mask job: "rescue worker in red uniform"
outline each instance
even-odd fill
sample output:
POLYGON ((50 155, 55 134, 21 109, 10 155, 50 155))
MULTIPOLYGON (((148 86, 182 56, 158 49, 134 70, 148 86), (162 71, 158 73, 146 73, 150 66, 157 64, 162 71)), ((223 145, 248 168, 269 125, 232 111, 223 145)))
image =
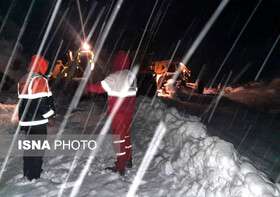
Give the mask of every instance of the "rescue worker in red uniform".
MULTIPOLYGON (((32 140, 35 134, 36 136, 36 140, 42 140, 46 139, 47 131, 47 125, 50 117, 54 116, 55 112, 53 99, 52 94, 49 88, 48 81, 45 75, 48 69, 48 61, 42 57, 37 55, 33 55, 30 63, 28 66, 28 71, 33 73, 28 81, 28 73, 19 81, 18 86, 18 98, 20 99, 19 106, 19 125, 21 130, 25 131, 26 137, 27 139, 32 140)), ((24 176, 30 180, 39 178, 42 171, 42 168, 44 151, 39 150, 35 151, 24 151, 23 160, 23 170, 24 176)))
POLYGON ((130 131, 131 124, 135 108, 136 100, 136 94, 137 90, 135 78, 132 73, 129 69, 131 61, 127 52, 123 51, 118 51, 114 57, 112 63, 112 72, 104 80, 99 83, 93 84, 88 84, 85 90, 89 93, 108 93, 108 98, 107 102, 108 106, 108 114, 112 113, 112 111, 118 99, 122 97, 123 101, 121 105, 113 118, 111 126, 112 134, 118 136, 118 139, 113 141, 114 145, 119 148, 116 148, 116 159, 115 166, 106 168, 115 172, 119 172, 123 176, 126 168, 132 168, 132 149, 130 131))

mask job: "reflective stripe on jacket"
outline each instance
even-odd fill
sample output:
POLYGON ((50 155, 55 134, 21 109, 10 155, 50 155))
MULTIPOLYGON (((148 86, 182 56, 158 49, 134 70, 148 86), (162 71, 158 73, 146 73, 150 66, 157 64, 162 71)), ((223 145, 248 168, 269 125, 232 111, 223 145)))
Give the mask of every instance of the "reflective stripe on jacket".
POLYGON ((19 125, 22 126, 29 126, 40 125, 48 123, 48 118, 54 115, 54 106, 52 94, 49 88, 47 79, 43 75, 36 75, 32 76, 28 83, 27 76, 23 77, 18 84, 18 96, 21 100, 19 107, 19 120, 20 118, 19 125))
POLYGON ((122 70, 111 74, 104 79, 101 83, 102 86, 105 91, 107 92, 108 96, 123 97, 127 97, 136 96, 137 90, 136 81, 133 77, 132 73, 128 70, 122 70))

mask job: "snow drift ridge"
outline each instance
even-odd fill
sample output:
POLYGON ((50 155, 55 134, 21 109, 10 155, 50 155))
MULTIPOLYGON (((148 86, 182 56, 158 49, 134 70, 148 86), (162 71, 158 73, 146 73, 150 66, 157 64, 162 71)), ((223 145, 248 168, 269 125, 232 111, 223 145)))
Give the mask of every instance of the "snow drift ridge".
MULTIPOLYGON (((198 117, 187 115, 182 115, 174 108, 168 108, 160 101, 156 99, 152 106, 151 101, 144 97, 139 104, 139 112, 136 117, 136 122, 145 123, 145 128, 163 119, 168 129, 158 152, 164 155, 162 160, 161 171, 161 175, 165 177, 164 188, 169 190, 157 195, 172 196, 205 197, 219 196, 222 197, 275 197, 280 195, 278 186, 270 182, 264 173, 258 171, 248 159, 241 156, 231 143, 225 141, 217 137, 208 136, 206 128, 200 121, 198 117)), ((149 130, 149 135, 153 136, 153 130, 149 130)))

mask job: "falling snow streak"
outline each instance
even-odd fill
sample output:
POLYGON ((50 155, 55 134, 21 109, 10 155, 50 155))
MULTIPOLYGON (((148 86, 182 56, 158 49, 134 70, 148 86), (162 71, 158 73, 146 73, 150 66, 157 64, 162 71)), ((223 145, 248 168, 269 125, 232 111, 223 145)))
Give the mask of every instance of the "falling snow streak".
MULTIPOLYGON (((77 165, 77 163, 82 155, 83 153, 83 151, 77 151, 75 155, 70 168, 68 173, 67 174, 66 178, 64 179, 62 184, 61 185, 58 193, 58 197, 60 197, 62 196, 67 184, 69 179, 77 165)), ((86 129, 86 127, 90 119, 90 118, 95 106, 95 103, 92 103, 91 108, 88 114, 85 124, 84 124, 82 133, 84 133, 86 129)), ((98 122, 96 128, 97 128, 99 124, 98 122)), ((94 131, 93 132, 94 134, 94 131)))
MULTIPOLYGON (((205 37, 208 32, 215 22, 226 6, 229 2, 229 0, 223 0, 219 5, 218 7, 212 15, 199 34, 184 57, 182 60, 182 63, 186 65, 199 45, 205 37)), ((175 81, 176 81, 179 75, 179 69, 177 69, 177 70, 172 78, 173 83, 175 81)), ((174 86, 174 83, 173 84, 174 86)))
MULTIPOLYGON (((52 12, 49 12, 47 17, 45 17, 45 20, 40 32, 37 37, 38 38, 37 42, 39 42, 43 34, 44 33, 47 26, 49 22, 50 18, 52 14, 52 12)), ((54 0, 51 6, 50 10, 53 10, 56 4, 56 0, 55 2, 54 0)))
MULTIPOLYGON (((170 65, 173 60, 178 49, 181 43, 181 40, 179 40, 176 45, 175 49, 174 49, 170 58, 170 60, 167 67, 169 68, 170 65)), ((151 101, 151 105, 153 105, 155 100, 157 96, 157 92, 156 92, 151 101)), ((140 110, 138 110, 137 110, 134 115, 134 119, 133 117, 132 123, 133 123, 138 113, 138 111, 140 110)), ((141 108, 141 107, 144 103, 145 99, 144 99, 139 106, 139 109, 141 108)), ((151 84, 148 89, 148 91, 150 90, 153 84, 151 84)))
MULTIPOLYGON (((101 10, 103 15, 104 11, 106 11, 105 14, 104 18, 103 23, 102 23, 100 28, 98 34, 95 45, 98 46, 100 46, 100 42, 101 43, 104 36, 103 37, 103 32, 104 32, 109 20, 108 19, 108 18, 110 15, 112 9, 113 3, 115 1, 112 1, 109 8, 107 10, 105 8, 107 7, 103 7, 105 10, 101 10)), ((103 69, 101 66, 100 68, 103 70, 103 69)))
POLYGON ((252 18, 257 10, 262 1, 263 0, 259 0, 257 4, 247 20, 237 37, 234 42, 232 46, 226 55, 226 56, 223 61, 217 72, 214 77, 210 85, 211 88, 214 84, 223 67, 224 67, 224 65, 230 56, 235 47, 243 33, 247 27, 252 18))
POLYGON ((148 49, 152 40, 155 38, 156 34, 156 30, 159 28, 160 24, 163 20, 162 15, 165 15, 168 10, 168 8, 166 9, 164 14, 162 14, 162 10, 165 4, 165 0, 164 2, 163 0, 158 9, 158 12, 156 13, 152 23, 151 22, 151 27, 149 29, 149 34, 147 34, 148 39, 149 38, 145 45, 144 49, 141 55, 143 56, 141 57, 145 57, 146 53, 146 52, 148 49))
MULTIPOLYGON (((99 144, 90 154, 85 165, 75 183, 70 195, 70 197, 76 197, 79 192, 80 188, 89 169, 98 152, 99 152, 100 146, 103 142, 105 137, 109 130, 111 126, 112 121, 121 105, 122 105, 124 98, 121 98, 121 97, 117 99, 117 101, 107 119, 96 140, 96 144, 99 144)), ((139 67, 134 67, 132 71, 132 77, 131 84, 136 78, 136 77, 139 67)), ((126 90, 127 92, 127 89, 123 89, 126 90)))
POLYGON ((132 122, 131 120, 131 125, 133 125, 134 121, 135 121, 138 114, 140 110, 144 103, 145 103, 146 99, 149 99, 147 98, 149 97, 145 96, 139 105, 139 107, 137 107, 137 109, 134 114, 133 117, 132 122))
MULTIPOLYGON (((69 33, 72 37, 74 39, 71 39, 75 41, 73 42, 77 42, 78 41, 80 43, 83 41, 80 35, 79 34, 79 33, 67 19, 67 17, 66 17, 65 21, 65 25, 70 29, 66 32, 69 33)), ((67 47, 65 48, 69 48, 69 45, 74 41, 69 41, 69 43, 67 47)))
POLYGON ((13 0, 10 5, 6 14, 3 20, 2 19, 2 23, 0 29, 0 36, 2 32, 3 28, 4 30, 4 26, 5 26, 10 15, 12 9, 14 8, 15 4, 15 0, 13 0))
MULTIPOLYGON (((83 25, 83 28, 81 28, 81 32, 80 30, 79 35, 83 32, 82 31, 86 32, 85 28, 86 30, 86 26, 87 24, 89 19, 95 10, 97 5, 97 4, 96 0, 93 5, 92 5, 90 10, 83 25)), ((86 40, 86 36, 82 39, 85 40, 86 40)), ((96 21, 95 22, 96 24, 96 21)))
MULTIPOLYGON (((146 94, 143 99, 139 105, 139 107, 137 107, 137 109, 134 114, 133 117, 133 118, 131 122, 131 126, 133 124, 136 119, 137 116, 140 111, 140 110, 145 102, 147 98, 148 99, 149 98, 146 94)), ((156 92, 154 96, 153 97, 153 98, 150 104, 152 106, 154 101, 153 99, 157 98, 156 97, 156 92)), ((147 89, 149 92, 153 84, 150 84, 149 88, 147 89)))
MULTIPOLYGON (((0 176, 0 182, 1 180, 6 167, 11 154, 14 146, 15 146, 18 135, 20 131, 20 127, 18 124, 16 131, 13 136, 13 138, 6 155, 1 167, 0 176)), ((20 121, 22 121, 26 114, 31 102, 29 101, 28 101, 24 110, 20 121)), ((17 108, 14 110, 17 111, 18 106, 17 104, 17 108)))
POLYGON ((69 179, 72 174, 72 173, 76 167, 79 160, 82 154, 81 150, 80 152, 79 150, 75 155, 75 156, 71 165, 69 172, 68 172, 66 177, 61 185, 59 190, 58 193, 57 197, 62 197, 64 191, 66 187, 67 183, 69 179))
POLYGON ((258 75, 256 75, 254 80, 257 81, 266 64, 267 64, 267 62, 269 59, 273 51, 278 43, 278 42, 280 38, 280 34, 279 34, 276 40, 270 50, 264 61, 257 74, 258 75))
MULTIPOLYGON (((107 37, 109 32, 110 31, 112 26, 119 11, 123 2, 123 0, 119 0, 114 8, 110 17, 108 20, 108 22, 105 21, 107 21, 105 18, 105 20, 102 26, 97 39, 96 44, 98 46, 94 57, 94 63, 96 62, 99 57, 99 55, 101 51, 107 37)), ((100 14, 103 14, 104 10, 102 9, 100 14)), ((111 6, 109 10, 113 9, 111 8, 111 6)), ((102 67, 100 68, 104 71, 102 67)), ((108 17, 104 17, 106 18, 108 17)), ((92 68, 91 70, 93 70, 92 68)), ((112 7, 112 4, 111 5, 112 7)), ((107 14, 108 16, 108 13, 107 14)), ((88 77, 87 78, 88 80, 88 77)))
POLYGON ((161 17, 161 19, 158 24, 154 33, 152 40, 154 40, 159 30, 162 23, 165 18, 170 6, 172 5, 170 4, 174 1, 172 0, 170 0, 165 10, 164 11, 164 12, 161 17))
MULTIPOLYGON (((75 182, 74 186, 71 192, 70 197, 76 197, 79 192, 80 188, 89 169, 96 155, 99 150, 98 145, 90 154, 85 165, 82 170, 79 176, 75 182)), ((102 143, 104 140, 105 136, 109 130, 114 116, 121 105, 123 101, 123 98, 119 98, 116 103, 112 111, 112 112, 106 120, 106 121, 101 131, 96 140, 97 145, 98 144, 102 144, 102 143)))
POLYGON ((226 6, 229 2, 229 0, 223 0, 220 4, 218 8, 215 11, 201 31, 196 39, 190 48, 187 53, 184 57, 182 61, 185 65, 186 65, 197 48, 204 38, 219 16, 225 8, 226 6))
POLYGON ((61 40, 56 52, 55 57, 53 59, 52 64, 51 62, 50 72, 52 72, 54 67, 56 63, 56 60, 59 54, 59 53, 61 50, 63 44, 63 40, 61 40))
POLYGON ((94 12, 97 6, 98 2, 96 0, 91 7, 91 8, 87 16, 83 26, 84 26, 84 30, 86 28, 88 21, 94 12))
MULTIPOLYGON (((197 79, 196 79, 195 83, 198 84, 201 79, 201 77, 205 71, 206 67, 206 65, 204 64, 199 72, 197 79)), ((188 97, 187 101, 190 101, 192 97, 194 92, 195 92, 195 89, 192 89, 189 96, 188 97)), ((202 100, 201 102, 203 102, 202 100)), ((203 91, 202 92, 203 94, 203 91)))
MULTIPOLYGON (((115 52, 120 41, 123 35, 124 35, 125 29, 123 29, 120 33, 119 37, 118 38, 114 44, 114 45, 108 58, 107 59, 107 60, 105 64, 105 68, 108 68, 109 63, 110 63, 113 56, 114 53, 115 55, 115 52)), ((108 70, 105 74, 109 74, 107 72, 109 72, 108 70)))
MULTIPOLYGON (((66 177, 61 185, 58 193, 58 197, 60 197, 62 196, 67 184, 69 179, 77 165, 77 163, 81 157, 83 153, 83 151, 77 151, 75 155, 70 168, 68 172, 66 177)), ((89 113, 88 114, 87 119, 84 125, 84 127, 82 133, 84 133, 89 120, 91 116, 91 114, 94 109, 95 103, 92 103, 92 105, 89 113)), ((99 127, 101 122, 104 117, 104 114, 100 119, 96 125, 96 126, 92 133, 95 133, 95 130, 99 127)))
POLYGON ((80 22, 81 24, 81 28, 83 37, 83 41, 84 40, 86 36, 85 37, 85 33, 83 21, 81 9, 79 0, 76 0, 78 10, 80 22))
MULTIPOLYGON (((2 79, 0 87, 0 92, 2 87, 2 82, 4 78, 6 71, 7 73, 14 55, 17 48, 17 46, 25 30, 29 16, 33 7, 35 1, 33 0, 30 5, 24 21, 23 27, 21 28, 19 36, 18 36, 16 44, 14 48, 11 56, 9 59, 9 61, 7 67, 6 67, 4 75, 2 79)), ((7 164, 10 156, 12 152, 14 145, 16 142, 17 137, 20 130, 20 127, 18 126, 14 135, 12 141, 5 158, 2 164, 0 174, 0 180, 1 180, 7 164)), ((23 116, 24 118, 27 112, 27 109, 28 108, 30 103, 27 103, 27 107, 25 110, 24 110, 22 118, 23 120, 23 116)), ((18 108, 17 106, 14 113, 14 115, 16 111, 17 113, 18 108)), ((13 115, 12 120, 14 120, 15 119, 13 115)))
POLYGON ((103 14, 105 10, 105 7, 102 7, 102 8, 97 17, 97 18, 94 23, 91 29, 90 30, 90 31, 87 36, 86 41, 87 42, 89 42, 92 36, 95 31, 98 24, 101 18, 101 17, 103 14))
POLYGON ((147 29, 149 25, 153 15, 158 3, 158 0, 155 2, 155 3, 151 13, 146 24, 144 31, 142 35, 139 43, 134 56, 131 64, 133 66, 134 64, 139 51, 142 44, 142 43, 147 31, 147 29))
MULTIPOLYGON (((181 43, 181 40, 179 40, 176 45, 174 50, 173 51, 167 66, 167 71, 169 69, 170 65, 173 60, 178 49, 181 43)), ((152 106, 154 102, 157 95, 157 91, 156 93, 153 97, 151 103, 152 106)), ((159 87, 161 87, 163 82, 163 79, 158 86, 159 87)))
POLYGON ((105 10, 101 12, 104 12, 106 10, 104 18, 102 25, 101 25, 99 33, 97 37, 96 44, 98 47, 101 38, 102 36, 102 32, 104 31, 104 27, 105 28, 108 21, 108 19, 110 16, 111 11, 113 7, 114 1, 111 1, 110 5, 108 9, 105 9, 107 7, 103 6, 103 7, 105 10))
POLYGON ((8 74, 10 67, 13 62, 15 58, 16 53, 20 43, 22 37, 26 29, 30 15, 31 12, 34 4, 34 0, 33 0, 30 5, 24 20, 23 24, 21 28, 15 44, 13 48, 12 52, 10 56, 1 80, 0 85, 0 93, 1 93, 3 86, 5 82, 6 77, 8 74))
POLYGON ((60 138, 68 121, 69 118, 72 111, 78 104, 80 100, 80 98, 83 92, 92 70, 93 69, 98 58, 104 43, 110 30, 117 15, 120 9, 123 2, 123 0, 118 0, 115 7, 105 28, 101 38, 100 39, 100 43, 98 47, 97 48, 92 64, 88 64, 83 75, 83 78, 80 83, 78 88, 77 89, 73 98, 67 111, 63 121, 60 126, 60 128, 57 134, 57 137, 60 138))
POLYGON ((85 132, 91 117, 95 108, 93 107, 95 107, 95 103, 93 101, 92 103, 89 111, 85 122, 83 126, 82 134, 86 133, 85 132))
MULTIPOLYGON (((10 146, 8 150, 5 158, 2 164, 0 174, 0 182, 1 180, 3 175, 7 164, 9 159, 10 154, 11 155, 13 148, 13 147, 16 143, 17 137, 19 133, 20 129, 20 127, 17 127, 16 132, 15 132, 10 146)), ((23 113, 24 115, 27 113, 23 113)))
POLYGON ((239 144, 237 148, 237 150, 238 152, 240 148, 243 143, 247 137, 249 133, 252 129, 252 125, 248 125, 250 126, 248 127, 245 134, 239 144))
MULTIPOLYGON (((215 106, 217 107, 217 104, 220 100, 224 94, 224 89, 226 86, 226 85, 229 81, 232 74, 232 72, 231 70, 228 76, 226 81, 227 81, 220 92, 219 93, 216 97, 212 99, 211 103, 209 105, 204 111, 201 116, 203 119, 206 118, 208 113, 210 112, 211 108, 215 106)), ((212 117, 213 114, 212 113, 214 113, 213 108, 211 113, 212 114, 212 115, 209 116, 208 117, 208 122, 210 122, 212 118, 212 117), (211 116, 211 118, 210 117, 211 116)))
POLYGON ((52 34, 52 36, 50 40, 48 42, 47 46, 46 46, 44 51, 43 54, 44 57, 47 52, 55 37, 58 31, 62 24, 65 19, 65 18, 69 11, 69 8, 67 8, 61 18, 57 26, 56 27, 56 28, 52 34))
MULTIPOLYGON (((42 40, 40 44, 39 48, 36 54, 39 55, 42 53, 44 45, 45 45, 47 39, 53 24, 57 14, 62 1, 63 0, 57 0, 55 7, 53 11, 50 19, 46 30, 42 40)), ((35 58, 35 59, 32 66, 27 78, 27 81, 30 81, 34 68, 34 65, 36 65, 38 61, 38 58, 35 58)), ((14 110, 13 116, 12 114, 12 119, 15 119, 16 114, 14 110)), ((24 92, 27 88, 27 85, 26 83, 23 90, 24 92)), ((21 98, 19 101, 19 105, 21 102, 21 98)))
POLYGON ((247 64, 246 65, 237 75, 232 81, 231 83, 233 84, 238 82, 238 81, 243 75, 251 66, 253 64, 249 63, 247 64))
POLYGON ((151 141, 138 170, 132 184, 131 184, 128 192, 126 196, 129 197, 134 197, 138 188, 140 185, 145 173, 147 170, 151 162, 154 157, 159 146, 165 134, 167 129, 164 123, 162 122, 160 122, 151 141))
POLYGON ((227 85, 229 82, 232 75, 232 71, 230 71, 230 72, 222 89, 219 94, 216 98, 214 103, 214 107, 213 107, 211 112, 208 118, 208 123, 210 122, 213 116, 215 111, 216 111, 216 109, 221 99, 224 94, 224 90, 227 85))
MULTIPOLYGON (((54 9, 48 25, 41 43, 40 42, 40 46, 37 52, 37 54, 41 54, 46 41, 50 31, 53 24, 61 3, 61 0, 58 0, 54 9)), ((18 126, 14 135, 13 138, 12 142, 7 153, 3 163, 2 164, 0 174, 0 181, 4 172, 14 145, 20 129, 19 129, 20 127, 18 126)), ((32 73, 34 69, 34 65, 37 64, 38 60, 38 58, 36 58, 32 66, 31 70, 28 75, 27 81, 30 81, 32 73)), ((29 107, 30 103, 31 102, 28 102, 21 118, 22 119, 24 119, 26 113, 29 107)), ((17 108, 16 108, 13 113, 11 120, 14 120, 16 115, 17 115, 17 108)), ((17 105, 18 107, 22 101, 22 99, 20 99, 17 105)), ((25 84, 24 89, 25 91, 27 88, 27 84, 25 84)))
POLYGON ((111 11, 112 11, 114 3, 114 0, 112 0, 110 4, 110 5, 106 11, 106 14, 104 20, 104 25, 103 23, 101 30, 102 28, 102 32, 103 30, 105 26, 105 25, 109 19, 111 11))

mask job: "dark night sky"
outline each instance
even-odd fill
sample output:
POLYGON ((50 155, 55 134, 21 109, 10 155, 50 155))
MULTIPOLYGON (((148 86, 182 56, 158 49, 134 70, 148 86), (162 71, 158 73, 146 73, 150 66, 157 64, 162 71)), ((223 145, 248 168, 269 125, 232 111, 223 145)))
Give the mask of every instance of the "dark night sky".
MULTIPOLYGON (((159 0, 153 18, 152 22, 158 22, 155 18, 163 19, 157 33, 152 39, 148 49, 147 54, 152 54, 153 59, 159 58, 168 59, 175 47, 178 40, 182 40, 176 58, 178 59, 182 58, 208 19, 218 6, 221 1, 215 0, 159 0), (163 18, 165 9, 167 11, 165 17, 163 18)), ((236 76, 244 66, 250 63, 249 69, 242 78, 242 81, 249 81, 253 79, 279 33, 280 19, 280 1, 276 0, 264 0, 243 34, 235 49, 226 63, 222 73, 220 77, 227 74, 231 69, 236 76)), ((258 1, 256 0, 231 0, 195 53, 189 63, 193 73, 198 73, 202 65, 207 65, 208 77, 213 76, 222 62, 224 58, 258 1)), ((123 30, 123 33, 119 46, 122 47, 135 49, 156 0, 125 0, 105 46, 106 50, 110 51, 115 41, 123 30)), ((40 33, 46 19, 55 1, 37 0, 34 7, 30 21, 22 41, 25 53, 29 56, 38 49, 42 35, 40 33)), ((74 0, 64 0, 57 18, 56 24, 66 8, 71 8, 67 17, 68 22, 75 30, 80 31, 80 25, 76 3, 74 0)), ((262 78, 267 79, 280 74, 279 69, 279 56, 280 42, 276 47, 262 74, 262 78)), ((51 49, 57 48, 58 42, 63 38, 65 52, 68 46, 75 47, 74 38, 69 27, 64 22, 56 37, 51 49)), ((21 1, 16 0, 16 4, 12 12, 10 19, 20 26, 28 8, 30 0, 21 1)), ((84 18, 86 17, 94 2, 93 0, 80 0, 84 18)), ((0 3, 0 15, 4 16, 11 2, 11 1, 2 0, 0 3)), ((148 29, 147 35, 144 40, 144 45, 153 35, 154 29, 158 29, 156 23, 155 26, 150 25, 148 29)), ((99 0, 97 6, 97 11, 101 10, 101 7, 105 5, 107 10, 111 2, 110 0, 99 0)), ((93 24, 97 14, 95 12, 89 21, 89 26, 86 30, 93 24)), ((46 56, 53 57, 55 50, 49 50, 46 56)), ((97 35, 93 35, 92 43, 94 43, 97 35)))

